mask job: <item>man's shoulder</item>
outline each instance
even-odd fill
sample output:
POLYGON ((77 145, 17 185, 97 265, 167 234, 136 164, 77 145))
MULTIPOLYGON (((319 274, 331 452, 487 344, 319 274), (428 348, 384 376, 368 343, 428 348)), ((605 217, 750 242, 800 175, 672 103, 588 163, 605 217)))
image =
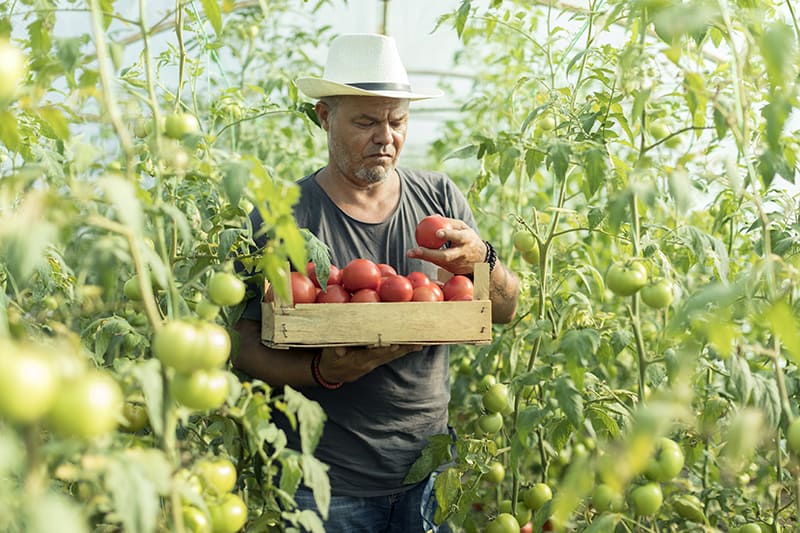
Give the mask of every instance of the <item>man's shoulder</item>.
POLYGON ((435 188, 441 190, 454 186, 454 182, 449 175, 443 172, 425 169, 420 169, 401 167, 397 168, 399 174, 404 181, 412 185, 420 186, 426 188, 435 188))

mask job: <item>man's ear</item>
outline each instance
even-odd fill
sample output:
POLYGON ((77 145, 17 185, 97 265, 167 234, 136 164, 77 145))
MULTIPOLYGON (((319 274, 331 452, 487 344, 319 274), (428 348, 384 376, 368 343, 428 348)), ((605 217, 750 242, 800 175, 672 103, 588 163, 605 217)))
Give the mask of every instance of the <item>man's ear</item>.
POLYGON ((315 105, 315 111, 320 122, 321 127, 327 132, 329 128, 329 123, 330 109, 328 105, 322 101, 318 101, 315 105))

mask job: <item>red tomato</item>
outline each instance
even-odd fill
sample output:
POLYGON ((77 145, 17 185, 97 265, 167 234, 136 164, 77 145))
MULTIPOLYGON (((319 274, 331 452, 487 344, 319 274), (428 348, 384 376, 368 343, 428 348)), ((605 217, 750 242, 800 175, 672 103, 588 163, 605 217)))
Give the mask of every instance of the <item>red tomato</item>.
POLYGON ((433 287, 429 286, 420 286, 422 287, 417 287, 413 290, 412 301, 426 302, 430 302, 441 301, 439 294, 435 291, 433 287))
POLYGON ((414 289, 410 281, 405 276, 397 275, 387 277, 380 283, 379 294, 381 301, 388 302, 406 302, 411 301, 414 289))
POLYGON ((436 283, 432 282, 430 286, 431 290, 437 295, 438 301, 444 301, 444 295, 442 286, 436 283))
POLYGON ((520 533, 533 533, 533 529, 532 522, 529 521, 524 525, 520 528, 520 533))
POLYGON ((381 277, 387 277, 393 275, 397 275, 395 268, 390 265, 383 263, 376 264, 381 272, 381 277))
POLYGON ((314 303, 316 296, 316 288, 312 280, 302 273, 293 271, 291 274, 291 280, 293 300, 295 304, 314 303))
POLYGON ((449 224, 446 218, 440 215, 431 215, 423 218, 418 224, 415 231, 415 237, 418 244, 426 248, 439 249, 447 240, 436 236, 436 232, 441 229, 445 229, 449 228, 449 224))
POLYGON ((317 295, 316 300, 317 303, 346 303, 350 301, 350 293, 340 285, 328 285, 325 293, 320 289, 317 295))
POLYGON ((367 259, 360 258, 353 260, 344 267, 342 273, 342 284, 344 288, 351 292, 355 292, 361 289, 367 288, 368 289, 377 290, 380 282, 381 276, 380 270, 375 263, 367 259))
MULTIPOLYGON (((341 269, 332 264, 329 266, 329 276, 327 281, 327 285, 337 285, 341 284, 341 280, 342 274, 341 269)), ((316 287, 321 287, 316 275, 315 266, 313 262, 308 262, 306 268, 306 273, 316 287)))
POLYGON ((353 293, 351 297, 350 302, 361 303, 375 303, 380 302, 380 298, 376 290, 370 289, 362 289, 353 293))
POLYGON ((430 279, 427 275, 422 272, 414 271, 416 272, 412 272, 406 276, 409 280, 415 289, 422 286, 430 286, 432 283, 430 279))
POLYGON ((450 301, 462 301, 466 299, 472 300, 473 294, 473 284, 471 280, 465 276, 461 275, 455 275, 445 282, 443 290, 445 300, 450 301))

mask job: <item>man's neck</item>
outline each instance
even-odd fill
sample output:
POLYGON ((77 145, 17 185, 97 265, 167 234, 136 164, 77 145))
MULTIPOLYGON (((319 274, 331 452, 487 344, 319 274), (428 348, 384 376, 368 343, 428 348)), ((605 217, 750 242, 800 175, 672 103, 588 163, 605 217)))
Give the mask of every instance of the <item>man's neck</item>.
POLYGON ((316 178, 317 182, 328 195, 341 209, 354 218, 367 222, 374 223, 383 221, 390 215, 399 201, 400 191, 399 176, 395 168, 386 179, 377 182, 369 183, 354 177, 349 177, 336 173, 329 165, 320 171, 316 178))

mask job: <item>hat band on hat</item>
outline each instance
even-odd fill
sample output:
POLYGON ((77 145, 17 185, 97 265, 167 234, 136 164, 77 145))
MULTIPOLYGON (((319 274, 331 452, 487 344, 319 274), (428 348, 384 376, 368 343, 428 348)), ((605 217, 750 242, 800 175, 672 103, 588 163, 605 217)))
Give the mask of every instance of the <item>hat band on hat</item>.
POLYGON ((362 83, 347 83, 346 85, 363 90, 374 91, 394 91, 411 92, 411 86, 408 84, 385 82, 366 82, 362 83))

